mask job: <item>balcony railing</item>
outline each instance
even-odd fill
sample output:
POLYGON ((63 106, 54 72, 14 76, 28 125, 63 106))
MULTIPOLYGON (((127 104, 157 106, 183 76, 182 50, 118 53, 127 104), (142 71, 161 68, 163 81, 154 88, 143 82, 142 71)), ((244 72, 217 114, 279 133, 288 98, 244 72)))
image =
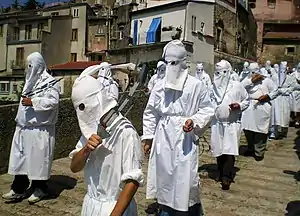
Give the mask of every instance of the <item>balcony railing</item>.
POLYGON ((11 69, 15 70, 24 69, 25 69, 25 61, 23 60, 12 60, 11 63, 11 69))

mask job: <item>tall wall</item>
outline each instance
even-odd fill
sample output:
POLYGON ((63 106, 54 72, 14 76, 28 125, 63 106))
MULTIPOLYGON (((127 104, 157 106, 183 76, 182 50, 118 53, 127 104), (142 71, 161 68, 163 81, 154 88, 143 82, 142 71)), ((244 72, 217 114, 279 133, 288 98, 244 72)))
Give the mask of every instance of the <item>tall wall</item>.
MULTIPOLYGON (((76 114, 73 106, 70 99, 65 99, 60 102, 58 122, 56 126, 56 141, 54 158, 56 159, 68 156, 69 152, 74 148, 81 134, 78 126, 76 114)), ((0 173, 6 172, 8 166, 11 144, 15 128, 15 123, 14 119, 19 105, 7 105, 5 106, 0 106, 0 173)), ((142 117, 141 113, 143 112, 147 99, 144 93, 141 92, 136 94, 133 101, 135 105, 129 113, 128 112, 127 118, 132 121, 140 135, 142 132, 142 117)))

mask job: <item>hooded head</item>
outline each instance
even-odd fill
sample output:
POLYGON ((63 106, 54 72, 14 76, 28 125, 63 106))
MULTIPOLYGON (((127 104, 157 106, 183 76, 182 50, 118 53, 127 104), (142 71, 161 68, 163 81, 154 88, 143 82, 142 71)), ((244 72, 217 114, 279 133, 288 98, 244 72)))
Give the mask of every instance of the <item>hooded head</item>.
POLYGON ((263 75, 261 76, 267 77, 269 73, 266 69, 267 68, 262 68, 260 69, 258 74, 263 75))
POLYGON ((260 68, 258 63, 256 62, 252 63, 251 62, 248 68, 249 72, 251 75, 251 76, 255 74, 260 74, 260 68))
POLYGON ((196 66, 196 72, 195 77, 199 79, 201 79, 204 72, 204 68, 203 70, 204 66, 203 68, 203 63, 198 63, 196 66))
POLYGON ((98 72, 98 77, 106 77, 110 78, 112 75, 111 70, 110 66, 111 68, 111 64, 110 64, 107 62, 103 62, 98 66, 100 66, 99 73, 98 72))
POLYGON ((25 86, 24 84, 23 94, 25 94, 33 90, 33 88, 37 85, 38 81, 41 77, 44 72, 46 72, 46 65, 44 60, 41 54, 37 52, 34 52, 27 57, 26 62, 26 67, 25 71, 26 75, 25 86))
POLYGON ((180 40, 174 40, 170 42, 164 47, 162 58, 163 57, 164 58, 166 65, 166 81, 165 88, 171 89, 179 91, 182 91, 188 74, 186 58, 187 58, 187 52, 183 44, 180 40))
POLYGON ((214 92, 217 102, 221 102, 226 92, 227 87, 230 80, 232 68, 231 64, 227 61, 226 60, 222 60, 215 65, 214 82, 213 86, 214 92))
POLYGON ((80 75, 81 77, 86 76, 90 75, 89 76, 97 77, 98 75, 98 73, 101 67, 99 66, 101 65, 94 65, 87 67, 80 75))
POLYGON ((113 98, 99 81, 91 76, 79 76, 75 81, 72 90, 72 96, 71 96, 74 107, 75 108, 79 124, 82 135, 87 139, 89 139, 91 135, 97 133, 98 125, 100 123, 100 119, 108 112, 117 105, 117 101, 113 98))
POLYGON ((279 71, 279 65, 278 64, 274 64, 274 69, 277 74, 279 71))
POLYGON ((245 61, 243 67, 244 71, 247 71, 249 66, 249 64, 246 60, 246 63, 245 61))
POLYGON ((297 68, 296 67, 297 72, 300 72, 300 63, 298 63, 297 68))
POLYGON ((267 60, 265 64, 265 66, 266 70, 270 70, 271 68, 271 61, 267 60))
POLYGON ((166 65, 163 61, 159 61, 157 64, 157 70, 156 68, 157 77, 161 79, 163 79, 165 77, 166 69, 166 65))
POLYGON ((288 67, 287 66, 287 62, 286 61, 282 61, 280 64, 279 71, 281 73, 287 73, 288 67))

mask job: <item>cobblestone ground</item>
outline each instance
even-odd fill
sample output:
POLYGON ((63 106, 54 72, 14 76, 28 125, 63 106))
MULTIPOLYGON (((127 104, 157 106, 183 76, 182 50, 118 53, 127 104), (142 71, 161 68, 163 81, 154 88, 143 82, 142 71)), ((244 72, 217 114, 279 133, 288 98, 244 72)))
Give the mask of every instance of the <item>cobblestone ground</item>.
MULTIPOLYGON (((237 171, 235 182, 228 192, 221 191, 220 185, 213 180, 216 175, 216 167, 215 160, 211 157, 207 146, 201 148, 200 164, 199 171, 201 178, 201 184, 202 190, 201 194, 202 200, 205 210, 206 216, 283 216, 288 203, 291 207, 288 216, 299 216, 300 213, 292 213, 300 204, 300 198, 299 185, 300 175, 298 174, 299 166, 299 161, 297 147, 300 149, 300 136, 298 137, 296 129, 290 128, 288 138, 280 141, 273 141, 268 143, 268 150, 264 161, 257 162, 250 158, 239 156, 236 163, 237 171)), ((26 200, 19 203, 11 204, 5 204, 3 200, 0 201, 0 216, 33 216, 37 215, 52 216, 69 216, 80 215, 81 206, 85 191, 82 173, 76 174, 72 174, 69 170, 69 158, 65 158, 54 161, 51 180, 49 186, 54 195, 34 205, 29 205, 26 200)), ((145 199, 145 188, 140 188, 135 198, 138 204, 139 210, 139 215, 146 215, 144 210, 151 201, 145 199)), ((13 177, 7 175, 0 175, 0 193, 7 192, 13 177)), ((245 143, 244 136, 241 143, 241 149, 245 143)), ((144 170, 146 173, 147 161, 144 162, 144 170)), ((209 143, 209 133, 207 133, 207 140, 209 143)))

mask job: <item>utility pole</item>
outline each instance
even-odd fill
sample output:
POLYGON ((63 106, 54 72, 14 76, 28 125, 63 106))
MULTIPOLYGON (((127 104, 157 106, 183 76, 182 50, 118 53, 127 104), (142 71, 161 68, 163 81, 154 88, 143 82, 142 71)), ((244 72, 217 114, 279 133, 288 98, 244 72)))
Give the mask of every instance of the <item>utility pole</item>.
POLYGON ((110 50, 110 40, 111 28, 110 17, 111 9, 110 5, 108 5, 107 10, 108 10, 107 15, 107 20, 108 24, 107 27, 108 25, 107 36, 107 49, 110 50))

